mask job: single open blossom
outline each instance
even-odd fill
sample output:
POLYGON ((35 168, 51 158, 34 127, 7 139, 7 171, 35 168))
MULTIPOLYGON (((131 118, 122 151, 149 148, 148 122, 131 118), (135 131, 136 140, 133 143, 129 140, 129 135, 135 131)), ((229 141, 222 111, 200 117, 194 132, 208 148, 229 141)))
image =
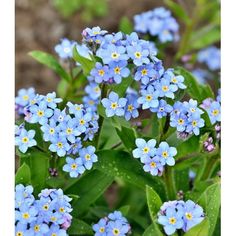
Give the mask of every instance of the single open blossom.
POLYGON ((177 153, 177 151, 175 147, 169 147, 169 146, 167 142, 161 142, 159 145, 158 149, 157 147, 157 154, 160 158, 160 163, 161 161, 162 165, 168 164, 166 165, 173 166, 175 163, 175 159, 173 158, 177 153))
POLYGON ((90 145, 91 146, 89 146, 85 148, 80 149, 79 151, 79 155, 83 162, 84 167, 89 170, 92 168, 93 164, 93 163, 98 161, 97 156, 95 153, 95 147, 94 147, 90 145))
POLYGON ((71 58, 73 54, 73 48, 76 44, 76 42, 72 41, 68 40, 70 39, 63 38, 65 39, 61 39, 61 43, 55 46, 55 50, 57 54, 58 54, 60 58, 65 59, 71 58))
POLYGON ((78 158, 74 159, 69 157, 66 157, 66 163, 68 163, 63 166, 63 171, 68 172, 69 172, 70 177, 75 178, 84 173, 85 169, 83 165, 83 162, 82 158, 78 158))

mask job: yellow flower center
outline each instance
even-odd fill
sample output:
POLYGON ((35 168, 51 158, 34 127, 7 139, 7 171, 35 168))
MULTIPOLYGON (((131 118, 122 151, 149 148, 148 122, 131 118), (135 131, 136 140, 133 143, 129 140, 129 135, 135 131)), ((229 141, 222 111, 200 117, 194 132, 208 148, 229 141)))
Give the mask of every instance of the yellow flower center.
POLYGON ((49 209, 49 205, 47 204, 46 203, 43 207, 43 210, 47 211, 49 209))
POLYGON ((58 148, 62 148, 63 146, 64 145, 60 142, 58 142, 57 145, 58 148))
POLYGON ((178 118, 178 124, 183 125, 184 124, 184 120, 180 118, 179 120, 178 118))
POLYGON ((111 56, 113 59, 117 59, 119 56, 119 54, 115 52, 114 51, 111 55, 111 56))
POLYGON ((41 117, 44 115, 44 111, 40 110, 37 112, 37 114, 40 118, 41 117))
POLYGON ((80 125, 84 125, 85 124, 85 120, 83 119, 82 119, 79 121, 80 125))
POLYGON ((176 218, 175 217, 171 217, 170 219, 169 217, 169 223, 171 224, 175 224, 176 222, 176 218))
POLYGON ((59 212, 63 213, 65 211, 63 207, 60 207, 59 210, 59 212))
POLYGON ((49 134, 54 134, 55 131, 54 128, 50 128, 49 132, 51 133, 49 134))
POLYGON ((116 109, 118 106, 119 105, 115 102, 113 103, 111 103, 111 107, 112 109, 116 109))
POLYGON ((30 216, 28 212, 26 212, 22 214, 22 217, 25 219, 29 219, 30 216))
POLYGON ((78 106, 77 105, 76 110, 80 111, 82 109, 80 108, 82 107, 78 106))
POLYGON ((113 230, 113 234, 115 235, 119 235, 120 233, 119 229, 115 228, 113 230))
POLYGON ((172 80, 173 83, 177 83, 177 80, 175 76, 172 80))
POLYGON ((91 158, 90 154, 86 154, 85 157, 86 160, 90 160, 91 158))
POLYGON ((193 121, 192 122, 192 126, 194 126, 194 128, 197 124, 197 121, 195 120, 193 121))
POLYGON ((217 109, 216 109, 212 111, 212 115, 216 116, 217 115, 219 114, 219 110, 217 109))
POLYGON ((95 42, 99 44, 101 41, 102 40, 96 39, 95 42))
POLYGON ((165 92, 169 90, 169 87, 167 86, 162 86, 162 90, 165 92))
POLYGON ((29 141, 28 137, 23 137, 22 140, 23 143, 27 143, 29 141))
POLYGON ((132 104, 128 105, 128 111, 132 111, 133 110, 133 106, 131 105, 132 104))
POLYGON ((163 157, 166 158, 168 157, 168 152, 167 151, 163 151, 162 154, 163 157))
POLYGON ((150 149, 148 147, 144 147, 143 149, 143 153, 148 153, 150 149))
POLYGON ((98 71, 98 73, 100 76, 104 76, 105 72, 105 71, 101 69, 101 70, 98 71))
POLYGON ((16 234, 16 236, 23 236, 23 232, 19 232, 19 230, 16 234))
POLYGON ((105 233, 105 228, 104 227, 100 227, 99 232, 103 233, 104 231, 105 233))
POLYGON ((71 128, 67 128, 66 132, 68 135, 72 133, 72 129, 71 128))
POLYGON ((186 214, 185 212, 185 215, 188 220, 192 220, 193 216, 192 218, 192 214, 187 212, 186 214))
POLYGON ((58 219, 54 216, 53 216, 50 218, 52 222, 54 222, 58 219))
POLYGON ((141 72, 142 76, 147 75, 147 69, 143 69, 141 72))
POLYGON ((34 99, 29 102, 33 105, 36 103, 36 99, 35 101, 34 99))
POLYGON ((151 101, 152 100, 152 96, 151 95, 147 95, 146 98, 147 101, 151 101))
POLYGON ((93 31, 93 34, 96 35, 100 34, 100 32, 98 31, 93 31))
POLYGON ((95 87, 94 90, 97 94, 100 90, 99 87, 95 87))
POLYGON ((52 98, 47 98, 47 102, 52 102, 52 98))
POLYGON ((141 54, 142 56, 141 52, 135 52, 135 57, 139 59, 140 57, 141 59, 141 54))
POLYGON ((71 169, 75 170, 77 167, 77 166, 74 162, 71 166, 71 169))
POLYGON ((191 108, 191 112, 195 112, 197 110, 195 108, 191 108))
POLYGON ((26 101, 30 98, 29 97, 28 95, 24 95, 23 98, 24 101, 26 101))
POLYGON ((153 169, 154 168, 156 167, 156 163, 155 162, 151 162, 150 165, 153 169))
POLYGON ((94 103, 93 99, 92 101, 91 99, 88 103, 91 105, 95 104, 94 103))
POLYGON ((56 233, 52 233, 51 236, 57 236, 57 234, 56 233))
POLYGON ((120 74, 120 69, 121 68, 118 67, 114 68, 115 75, 116 74, 120 74))
POLYGON ((39 225, 35 225, 34 227, 34 231, 37 232, 39 232, 40 228, 40 226, 39 225))

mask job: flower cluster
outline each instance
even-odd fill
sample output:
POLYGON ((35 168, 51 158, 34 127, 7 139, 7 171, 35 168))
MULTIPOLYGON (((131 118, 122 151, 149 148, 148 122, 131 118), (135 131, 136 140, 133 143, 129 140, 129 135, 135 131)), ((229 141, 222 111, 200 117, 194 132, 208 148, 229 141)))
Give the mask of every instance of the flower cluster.
POLYGON ((72 218, 70 214, 72 210, 70 203, 71 199, 65 195, 61 189, 46 189, 42 190, 37 201, 33 195, 33 186, 26 186, 26 187, 20 184, 15 187, 15 231, 17 236, 30 235, 45 236, 58 235, 63 236, 67 236, 66 230, 70 227, 72 218))
POLYGON ((108 217, 103 217, 105 218, 100 219, 98 223, 93 225, 93 229, 95 233, 94 235, 97 236, 126 236, 130 232, 131 228, 127 220, 122 214, 120 211, 116 211, 114 212, 109 214, 108 217))
POLYGON ((200 128, 204 127, 205 123, 201 116, 204 112, 196 105, 198 105, 196 100, 190 99, 189 102, 185 101, 183 103, 178 101, 174 104, 173 109, 170 115, 170 126, 172 127, 176 127, 177 131, 182 133, 186 133, 190 134, 193 133, 198 136, 200 132, 200 128))
POLYGON ((31 88, 27 89, 21 89, 18 91, 18 95, 15 99, 15 109, 19 116, 24 114, 24 107, 28 106, 29 105, 34 103, 34 99, 36 95, 35 90, 34 88, 31 88))
POLYGON ((75 158, 75 159, 68 156, 67 158, 66 156, 66 163, 68 163, 63 166, 63 171, 68 172, 69 172, 70 177, 75 178, 82 174, 83 174, 86 169, 89 170, 92 168, 94 162, 97 162, 97 156, 95 153, 94 155, 95 149, 93 146, 87 146, 89 147, 79 149, 79 157, 75 158))
POLYGON ((17 126, 16 124, 15 129, 15 145, 19 147, 19 150, 23 153, 25 153, 28 149, 29 148, 37 145, 37 143, 35 139, 34 140, 35 132, 36 131, 32 130, 27 131, 24 127, 23 125, 17 126))
POLYGON ((134 158, 140 158, 140 162, 144 164, 143 168, 145 172, 150 172, 152 176, 162 175, 164 168, 165 165, 173 166, 175 164, 175 160, 174 157, 177 153, 177 151, 175 147, 170 147, 167 142, 162 142, 160 143, 158 148, 154 147, 156 146, 156 140, 152 139, 147 142, 144 139, 138 138, 135 141, 137 148, 132 151, 134 158))
POLYGON ((152 36, 157 36, 160 42, 163 43, 173 41, 178 39, 179 38, 178 33, 179 26, 176 20, 176 19, 171 16, 171 12, 162 7, 149 11, 139 14, 134 16, 134 27, 135 31, 141 33, 145 34, 148 33, 152 36))
POLYGON ((204 220, 204 213, 202 207, 190 200, 189 200, 185 202, 181 200, 178 201, 176 200, 174 201, 165 202, 162 206, 159 213, 158 214, 158 223, 164 226, 164 230, 167 235, 173 235, 176 230, 181 229, 185 232, 187 231, 204 220))
POLYGON ((220 53, 220 49, 215 47, 216 46, 211 46, 209 47, 204 49, 198 52, 197 58, 198 62, 205 63, 208 67, 210 70, 214 71, 219 70, 221 65, 220 61, 221 61, 220 57, 221 57, 220 53))
POLYGON ((214 100, 210 98, 205 99, 201 105, 202 108, 206 110, 209 116, 211 123, 214 124, 221 121, 221 99, 220 88, 218 91, 218 95, 216 99, 217 100, 214 100))

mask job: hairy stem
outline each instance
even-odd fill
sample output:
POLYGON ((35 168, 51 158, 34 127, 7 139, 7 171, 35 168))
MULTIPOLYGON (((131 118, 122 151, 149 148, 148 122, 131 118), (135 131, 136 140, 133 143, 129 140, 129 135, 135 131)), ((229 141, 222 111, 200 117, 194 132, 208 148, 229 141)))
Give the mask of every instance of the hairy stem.
POLYGON ((174 178, 174 172, 173 168, 169 167, 168 166, 165 170, 163 177, 165 182, 165 184, 167 195, 169 200, 172 200, 176 199, 176 188, 174 178))

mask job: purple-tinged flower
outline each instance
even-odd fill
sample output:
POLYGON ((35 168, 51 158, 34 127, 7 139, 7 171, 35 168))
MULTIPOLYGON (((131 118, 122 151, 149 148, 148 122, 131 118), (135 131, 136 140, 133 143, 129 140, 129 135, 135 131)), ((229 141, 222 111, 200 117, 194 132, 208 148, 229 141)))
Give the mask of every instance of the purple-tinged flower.
POLYGON ((109 67, 105 65, 103 66, 101 63, 97 62, 96 61, 95 68, 91 70, 90 74, 93 78, 96 83, 98 83, 107 82, 111 76, 110 73, 109 67))
POLYGON ((161 164, 159 156, 156 156, 152 158, 150 157, 146 157, 146 159, 145 159, 143 168, 145 172, 150 172, 152 176, 158 176, 156 175, 161 176, 164 169, 163 165, 161 164))

